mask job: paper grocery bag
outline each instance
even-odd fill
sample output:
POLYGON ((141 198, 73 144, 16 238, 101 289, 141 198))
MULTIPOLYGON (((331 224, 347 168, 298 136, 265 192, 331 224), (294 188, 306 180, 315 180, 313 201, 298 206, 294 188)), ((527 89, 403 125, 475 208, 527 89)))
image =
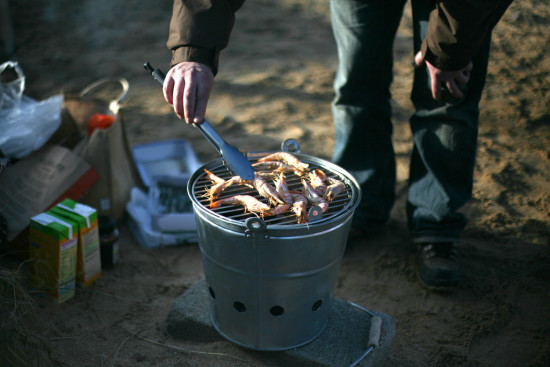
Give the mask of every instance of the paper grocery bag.
POLYGON ((94 208, 102 215, 108 215, 119 221, 123 216, 126 204, 130 197, 130 189, 135 186, 143 186, 135 165, 127 137, 123 117, 123 111, 119 104, 128 96, 129 84, 127 80, 123 78, 116 79, 104 78, 91 84, 85 88, 77 95, 72 95, 65 93, 63 118, 72 119, 85 138, 73 149, 99 174, 99 179, 83 198, 79 201, 94 208), (95 129, 92 134, 88 136, 88 122, 91 116, 96 113, 114 116, 114 122, 110 127, 103 129, 95 129), (117 96, 111 99, 97 97, 99 91, 113 92, 119 89, 123 90, 117 96))

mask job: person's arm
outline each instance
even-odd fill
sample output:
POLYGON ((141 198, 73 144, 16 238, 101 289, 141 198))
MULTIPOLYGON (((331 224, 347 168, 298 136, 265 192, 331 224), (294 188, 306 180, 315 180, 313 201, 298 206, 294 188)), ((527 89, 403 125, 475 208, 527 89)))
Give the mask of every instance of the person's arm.
POLYGON ((217 73, 219 52, 226 47, 229 41, 229 37, 235 21, 235 13, 243 4, 245 0, 175 0, 170 25, 167 46, 172 52, 171 67, 165 78, 164 87, 164 95, 167 102, 173 105, 176 115, 189 123, 199 123, 203 121, 209 96, 213 85, 214 77, 217 73))
POLYGON ((512 0, 438 0, 435 8, 430 15, 427 36, 422 44, 421 49, 415 56, 415 65, 420 66, 426 63, 432 78, 432 93, 435 99, 439 99, 441 85, 445 84, 453 96, 460 99, 462 95, 456 84, 466 84, 469 79, 469 72, 472 68, 471 58, 478 50, 483 40, 498 22, 508 7, 512 0))

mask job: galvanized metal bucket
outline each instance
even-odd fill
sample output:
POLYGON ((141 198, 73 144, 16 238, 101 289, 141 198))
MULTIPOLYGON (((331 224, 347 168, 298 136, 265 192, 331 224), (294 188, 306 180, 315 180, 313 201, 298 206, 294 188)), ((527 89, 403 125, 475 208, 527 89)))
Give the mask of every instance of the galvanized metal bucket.
POLYGON ((196 171, 189 181, 188 190, 193 204, 206 281, 210 296, 210 308, 213 325, 222 336, 239 345, 253 350, 276 351, 291 349, 308 343, 321 334, 327 324, 333 290, 338 277, 353 214, 360 198, 360 188, 351 175, 336 165, 313 157, 301 156, 300 158, 336 173, 345 180, 350 190, 348 202, 339 212, 306 224, 286 225, 269 225, 260 218, 251 217, 243 221, 225 217, 205 207, 195 195, 197 178, 203 174, 204 168, 211 170, 222 165, 221 160, 212 161, 196 171))

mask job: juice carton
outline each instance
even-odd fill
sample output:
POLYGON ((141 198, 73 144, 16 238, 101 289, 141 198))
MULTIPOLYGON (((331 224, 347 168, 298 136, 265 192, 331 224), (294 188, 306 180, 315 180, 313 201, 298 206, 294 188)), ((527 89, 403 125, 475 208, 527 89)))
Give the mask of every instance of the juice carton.
POLYGON ((29 252, 31 261, 29 279, 31 286, 41 289, 56 299, 57 303, 62 303, 73 297, 75 293, 76 260, 77 246, 77 225, 60 219, 48 213, 42 213, 30 218, 30 239, 29 252))
POLYGON ((98 224, 98 215, 96 209, 69 199, 66 199, 49 210, 49 213, 61 219, 68 221, 76 222, 78 226, 78 237, 76 278, 78 284, 86 287, 93 283, 102 273, 100 250, 100 238, 98 224))

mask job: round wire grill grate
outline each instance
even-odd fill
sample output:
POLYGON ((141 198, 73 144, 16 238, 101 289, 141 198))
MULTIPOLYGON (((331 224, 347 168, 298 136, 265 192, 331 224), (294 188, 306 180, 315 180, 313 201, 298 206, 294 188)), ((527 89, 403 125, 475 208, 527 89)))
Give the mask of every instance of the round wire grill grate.
MULTIPOLYGON (((226 219, 243 222, 257 214, 246 212, 242 206, 236 205, 221 206, 213 209, 209 208, 210 202, 208 191, 212 185, 212 183, 203 169, 206 169, 224 180, 229 180, 233 175, 223 164, 222 160, 218 159, 204 166, 194 175, 196 179, 192 182, 192 198, 203 207, 226 219)), ((320 159, 301 154, 294 154, 301 162, 309 164, 309 170, 320 168, 328 176, 336 179, 344 183, 346 189, 329 203, 329 207, 326 213, 315 219, 324 221, 339 215, 352 206, 352 201, 357 195, 358 188, 356 182, 338 166, 320 159)), ((258 194, 257 190, 243 185, 232 185, 224 190, 217 200, 238 195, 250 195, 264 203, 268 204, 267 200, 258 194)), ((296 216, 290 209, 284 213, 274 216, 267 216, 261 219, 268 225, 298 225, 296 216)), ((293 172, 285 172, 285 177, 290 191, 303 191, 303 186, 300 177, 293 172)), ((254 165, 260 158, 270 153, 269 152, 249 154, 249 159, 254 165)), ((267 182, 274 187, 273 179, 266 178, 267 182)), ((256 172, 270 172, 258 170, 256 172)), ((307 209, 311 208, 311 203, 307 209)))

